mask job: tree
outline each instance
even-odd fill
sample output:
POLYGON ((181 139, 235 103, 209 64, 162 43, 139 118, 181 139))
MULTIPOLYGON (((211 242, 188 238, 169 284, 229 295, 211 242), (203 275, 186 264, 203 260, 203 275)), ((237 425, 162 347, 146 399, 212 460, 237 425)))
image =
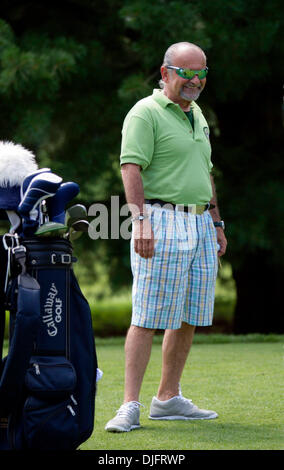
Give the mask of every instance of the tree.
POLYGON ((283 160, 281 156, 283 145, 283 122, 281 113, 283 64, 278 61, 283 54, 283 19, 278 13, 281 8, 280 2, 276 1, 261 3, 256 0, 251 2, 206 2, 203 7, 208 7, 208 15, 204 15, 208 33, 214 45, 210 53, 210 60, 214 66, 213 77, 210 90, 211 104, 216 114, 220 134, 213 139, 213 145, 218 168, 221 172, 220 190, 224 215, 227 220, 230 247, 228 255, 233 267, 233 272, 237 288, 237 302, 235 314, 235 332, 239 333, 255 331, 267 333, 272 331, 284 333, 284 322, 279 310, 281 295, 281 281, 284 273, 283 238, 283 184, 281 180, 283 173, 283 160), (222 66, 227 69, 223 81, 222 66))
MULTIPOLYGON (((127 64, 123 48, 122 22, 117 13, 122 2, 115 0, 108 0, 104 2, 67 0, 50 2, 32 0, 28 2, 2 0, 0 8, 0 85, 1 107, 0 119, 1 139, 20 143, 34 152, 41 167, 50 167, 67 181, 77 181, 81 187, 78 201, 89 207, 95 201, 108 202, 110 195, 123 193, 119 170, 119 155, 121 124, 125 110, 117 98, 117 89, 125 72, 121 64, 127 64)), ((105 259, 105 241, 95 242, 85 237, 80 251, 80 239, 75 246, 91 270, 95 257, 105 259)), ((120 284, 125 278, 125 283, 130 282, 129 263, 120 265, 120 284)), ((127 244, 119 243, 123 249, 114 246, 115 253, 127 252, 127 244)), ((117 278, 114 271, 113 280, 117 278)))

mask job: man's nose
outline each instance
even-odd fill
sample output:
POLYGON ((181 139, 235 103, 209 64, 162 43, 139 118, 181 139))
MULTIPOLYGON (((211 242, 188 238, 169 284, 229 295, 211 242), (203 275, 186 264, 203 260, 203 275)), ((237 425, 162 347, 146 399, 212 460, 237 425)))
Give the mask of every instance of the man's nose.
POLYGON ((192 83, 197 85, 200 84, 200 80, 197 74, 189 81, 192 83))

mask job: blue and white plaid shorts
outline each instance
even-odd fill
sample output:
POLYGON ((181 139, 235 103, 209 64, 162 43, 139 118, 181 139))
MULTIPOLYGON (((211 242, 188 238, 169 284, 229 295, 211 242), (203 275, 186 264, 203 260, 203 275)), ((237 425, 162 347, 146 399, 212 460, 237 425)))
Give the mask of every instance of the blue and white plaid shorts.
POLYGON ((131 244, 131 267, 133 276, 132 299, 132 317, 131 324, 142 327, 157 329, 177 329, 181 327, 182 322, 198 326, 208 326, 212 324, 214 306, 215 288, 218 266, 216 230, 209 210, 200 215, 149 206, 148 210, 155 239, 155 252, 152 258, 145 259, 135 252, 132 237, 131 244))

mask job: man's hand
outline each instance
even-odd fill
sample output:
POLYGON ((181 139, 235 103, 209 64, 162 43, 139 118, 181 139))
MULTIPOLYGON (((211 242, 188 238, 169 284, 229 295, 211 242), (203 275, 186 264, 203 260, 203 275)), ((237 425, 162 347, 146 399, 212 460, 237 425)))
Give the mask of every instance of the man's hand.
POLYGON ((217 242, 220 246, 220 250, 218 252, 218 256, 220 257, 224 255, 226 251, 227 244, 227 240, 226 238, 223 230, 222 227, 216 227, 217 235, 217 242))
POLYGON ((152 229, 150 220, 147 218, 140 221, 139 220, 133 221, 133 226, 134 248, 135 252, 139 254, 142 258, 149 258, 153 257, 154 253, 154 234, 152 229))

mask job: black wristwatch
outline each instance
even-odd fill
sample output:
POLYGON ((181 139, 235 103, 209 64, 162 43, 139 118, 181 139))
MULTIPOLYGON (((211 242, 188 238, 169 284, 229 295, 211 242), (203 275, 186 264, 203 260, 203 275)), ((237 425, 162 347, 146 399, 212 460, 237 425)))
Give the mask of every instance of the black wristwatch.
POLYGON ((217 227, 221 227, 224 231, 225 229, 225 224, 223 220, 222 220, 218 222, 214 222, 214 226, 217 227))

